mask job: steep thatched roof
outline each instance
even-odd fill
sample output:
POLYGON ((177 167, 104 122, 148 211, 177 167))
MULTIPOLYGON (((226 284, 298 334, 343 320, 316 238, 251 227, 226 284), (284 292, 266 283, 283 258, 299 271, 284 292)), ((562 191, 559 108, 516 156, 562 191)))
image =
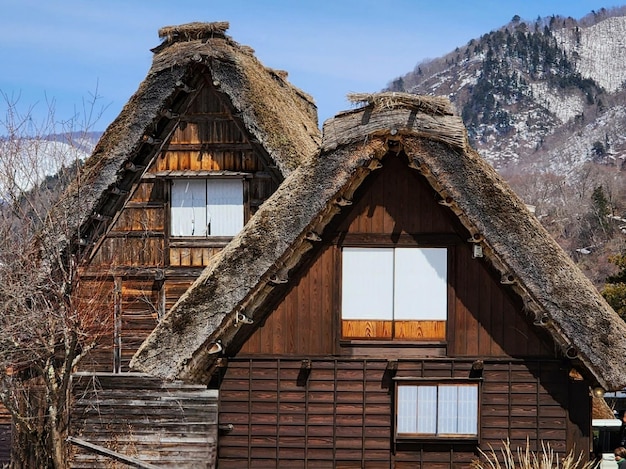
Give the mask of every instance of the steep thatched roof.
MULTIPOLYGON (((294 170, 303 160, 318 152, 321 138, 318 126, 316 108, 311 98, 288 83, 280 74, 263 66, 254 56, 250 48, 238 44, 225 34, 229 23, 215 23, 194 23, 163 28, 159 33, 164 39, 163 43, 154 49, 153 63, 148 75, 114 121, 105 132, 85 166, 80 182, 71 187, 57 208, 69 222, 70 232, 76 232, 80 228, 80 234, 86 244, 104 231, 107 223, 123 205, 129 193, 140 178, 142 171, 155 157, 178 123, 178 115, 183 113, 194 97, 197 89, 207 77, 232 105, 234 115, 241 123, 250 136, 251 143, 267 158, 268 165, 275 167, 283 178, 294 170)), ((67 246, 70 241, 57 227, 50 226, 48 236, 55 246, 67 246)))
POLYGON ((205 352, 218 339, 226 348, 241 328, 237 328, 237 313, 242 312, 253 319, 260 314, 274 286, 272 278, 287 276, 314 244, 312 233, 319 233, 341 209, 341 200, 349 199, 369 173, 380 165, 380 159, 389 151, 407 153, 410 168, 421 172, 474 238, 482 244, 485 256, 522 298, 537 327, 546 328, 566 356, 579 361, 589 377, 607 389, 617 389, 626 385, 626 377, 622 369, 626 356, 626 326, 586 278, 493 169, 468 145, 464 127, 460 119, 448 112, 449 106, 436 99, 403 95, 397 101, 391 93, 367 96, 366 107, 341 114, 325 123, 322 154, 306 161, 286 179, 278 190, 260 209, 240 234, 218 255, 144 343, 131 362, 133 368, 166 378, 178 378, 196 381, 207 380, 214 358, 205 352))

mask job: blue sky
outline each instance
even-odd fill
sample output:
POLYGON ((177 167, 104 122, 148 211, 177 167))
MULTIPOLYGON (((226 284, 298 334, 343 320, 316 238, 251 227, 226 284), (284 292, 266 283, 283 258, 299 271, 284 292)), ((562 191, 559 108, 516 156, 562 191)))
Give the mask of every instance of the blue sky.
POLYGON ((578 18, 603 7, 608 8, 621 4, 591 0, 315 0, 44 0, 0 0, 0 120, 5 118, 8 100, 23 114, 31 111, 35 121, 40 122, 49 115, 49 106, 53 107, 55 120, 85 122, 84 104, 97 95, 95 111, 104 110, 92 129, 103 131, 117 115, 149 71, 152 54, 149 49, 160 43, 157 32, 160 27, 198 21, 230 21, 229 35, 238 42, 252 47, 264 65, 288 71, 291 82, 313 96, 318 106, 320 122, 351 106, 344 98, 348 92, 378 92, 393 79, 410 71, 424 59, 437 57, 509 22, 515 14, 528 21, 554 14, 578 18))

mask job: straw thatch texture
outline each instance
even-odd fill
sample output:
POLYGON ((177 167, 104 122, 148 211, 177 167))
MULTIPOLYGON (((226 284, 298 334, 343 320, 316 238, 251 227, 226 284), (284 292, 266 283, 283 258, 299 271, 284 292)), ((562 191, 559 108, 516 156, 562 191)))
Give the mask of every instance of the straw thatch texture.
POLYGON ((592 419, 616 419, 615 415, 612 409, 608 405, 604 398, 592 397, 592 419))
POLYGON ((468 145, 467 134, 464 124, 458 116, 418 111, 412 107, 401 107, 379 108, 375 106, 344 113, 324 123, 324 136, 323 151, 330 151, 337 147, 357 142, 362 139, 364 135, 388 134, 393 131, 392 137, 396 138, 405 135, 419 136, 442 142, 463 151, 468 145))
POLYGON ((618 389, 626 384, 622 368, 626 355, 626 346, 616 339, 626 336, 626 326, 494 170, 466 145, 463 132, 463 145, 444 142, 440 135, 456 135, 458 123, 439 113, 429 114, 401 106, 390 109, 369 107, 340 115, 324 124, 324 154, 302 165, 287 178, 276 193, 267 201, 244 229, 208 267, 197 281, 178 302, 137 352, 131 364, 135 368, 161 377, 206 381, 213 359, 205 353, 211 343, 219 338, 226 347, 237 332, 233 318, 240 309, 253 318, 260 310, 271 289, 270 277, 277 273, 284 275, 297 264, 311 245, 305 238, 308 231, 320 233, 339 210, 333 202, 339 197, 350 199, 354 191, 369 173, 367 166, 387 151, 389 138, 400 143, 415 168, 419 168, 443 198, 451 198, 454 212, 470 232, 484 235, 487 257, 501 273, 515 275, 517 291, 527 303, 532 313, 550 317, 541 327, 547 327, 556 343, 568 351, 575 350, 591 376, 607 389, 618 389), (421 123, 429 120, 438 125, 425 128, 421 123))

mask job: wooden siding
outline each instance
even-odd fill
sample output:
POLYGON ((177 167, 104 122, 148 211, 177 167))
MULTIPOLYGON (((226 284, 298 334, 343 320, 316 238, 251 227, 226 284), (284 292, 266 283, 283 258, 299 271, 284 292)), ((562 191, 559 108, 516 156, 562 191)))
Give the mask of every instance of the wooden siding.
POLYGON ((240 354, 275 354, 320 355, 333 354, 335 347, 335 312, 334 305, 335 257, 336 247, 324 245, 309 269, 303 269, 304 273, 292 282, 292 287, 276 309, 272 311, 264 325, 256 330, 241 350, 240 354))
POLYGON ((206 266, 211 258, 222 249, 219 247, 169 247, 169 262, 170 266, 183 267, 193 266, 194 267, 202 267, 206 266))
POLYGON ((98 338, 98 346, 91 350, 82 360, 81 366, 94 371, 109 372, 113 370, 113 348, 115 327, 114 323, 115 293, 115 284, 113 279, 96 277, 97 278, 82 278, 80 286, 82 290, 81 296, 96 300, 90 305, 90 309, 81 308, 81 313, 92 322, 90 334, 98 338))
POLYGON ((0 466, 10 463, 12 420, 8 410, 4 406, 0 404, 0 466))
POLYGON ((484 260, 473 259, 471 255, 471 247, 466 243, 455 248, 454 271, 450 273, 453 304, 449 305, 448 356, 479 356, 484 357, 507 356, 554 356, 554 348, 547 336, 542 335, 543 331, 532 325, 531 320, 524 312, 522 302, 507 286, 500 283, 500 277, 496 277, 493 272, 484 260))
POLYGON ((168 235, 169 229, 169 179, 177 176, 171 172, 189 177, 204 177, 212 172, 220 174, 236 173, 245 178, 245 217, 246 221, 267 198, 276 190, 278 181, 268 168, 263 156, 254 149, 231 114, 228 106, 209 84, 200 90, 186 113, 180 117, 180 122, 138 186, 134 190, 125 206, 116 217, 109 232, 92 257, 90 266, 206 266, 210 259, 224 244, 224 239, 211 246, 195 246, 200 240, 189 240, 188 245, 170 248, 168 235))
POLYGON ((117 237, 109 236, 103 242, 99 250, 96 260, 100 266, 130 266, 134 267, 147 266, 163 266, 163 261, 164 245, 163 238, 155 237, 129 236, 117 237))
MULTIPOLYGON (((72 436, 163 468, 215 468, 217 433, 217 391, 205 389, 207 387, 178 383, 164 383, 156 379, 133 374, 94 374, 82 373, 75 376, 74 402, 70 427, 72 436)), ((73 447, 70 468, 75 469, 123 467, 112 460, 80 448, 73 447)))
POLYGON ((195 279, 179 280, 174 279, 166 281, 164 286, 165 302, 165 311, 168 311, 180 297, 191 285, 195 279))
MULTIPOLYGON (((221 384, 219 424, 233 424, 233 430, 219 437, 219 469, 250 467, 261 468, 334 468, 338 467, 373 468, 409 467, 434 468, 467 467, 477 456, 474 444, 423 442, 393 443, 393 377, 434 378, 469 378, 472 360, 398 360, 395 373, 389 370, 385 359, 311 359, 308 372, 302 365, 302 359, 286 358, 273 360, 260 359, 231 359, 221 384)), ((508 437, 514 447, 526 447, 527 437, 532 450, 541 449, 542 441, 563 455, 567 433, 577 433, 576 448, 585 452, 589 447, 589 430, 565 409, 574 400, 581 413, 589 410, 589 397, 572 383, 558 361, 485 360, 480 396, 480 448, 489 452, 489 445, 499 449, 508 437)))
MULTIPOLYGON (((435 193, 420 174, 407 168, 398 157, 384 161, 384 167, 372 175, 355 194, 353 209, 346 209, 345 219, 323 236, 324 244, 300 270, 291 274, 291 281, 284 291, 284 296, 270 312, 262 327, 258 328, 241 348, 239 355, 292 355, 321 356, 335 354, 377 356, 381 346, 388 346, 392 343, 380 341, 378 347, 363 347, 363 340, 341 340, 340 306, 341 300, 341 245, 386 246, 447 246, 449 253, 448 280, 448 317, 445 340, 439 340, 440 351, 436 355, 483 357, 553 356, 553 348, 526 316, 520 301, 507 285, 503 285, 485 260, 472 258, 471 244, 466 241, 470 236, 453 218, 448 208, 439 204, 435 193)), ((397 357, 433 354, 433 347, 424 347, 417 341, 395 341, 394 352, 397 357), (402 342, 407 346, 403 349, 398 347, 402 342)), ((436 336, 423 338, 434 344, 436 336)), ((417 322, 414 327, 428 327, 417 322)))
POLYGON ((119 324, 120 366, 120 371, 129 371, 128 365, 136 350, 152 331, 157 324, 159 315, 159 298, 160 284, 153 281, 123 281, 121 295, 121 316, 119 324))
POLYGON ((344 339, 367 339, 386 338, 390 339, 394 338, 402 340, 418 339, 431 340, 445 340, 446 334, 446 321, 428 320, 413 321, 405 320, 384 321, 380 320, 342 320, 341 331, 341 337, 344 339))
POLYGON ((338 233, 379 234, 436 234, 457 233, 457 225, 452 218, 438 202, 438 196, 418 172, 407 167, 407 163, 400 156, 389 156, 383 160, 383 168, 371 174, 356 192, 353 198, 354 204, 337 230, 338 233))

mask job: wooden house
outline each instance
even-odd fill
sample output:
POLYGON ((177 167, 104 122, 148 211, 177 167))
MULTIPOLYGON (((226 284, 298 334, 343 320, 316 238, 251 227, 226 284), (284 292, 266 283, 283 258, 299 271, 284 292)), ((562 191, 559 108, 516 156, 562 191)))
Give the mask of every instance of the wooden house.
POLYGON ((622 388, 626 382, 622 368, 626 358, 625 325, 496 172, 468 144, 465 128, 445 99, 386 93, 353 97, 364 105, 324 122, 322 150, 292 172, 233 241, 210 264, 162 320, 131 361, 131 368, 164 378, 211 384, 219 391, 219 468, 263 467, 424 468, 468 467, 482 449, 499 448, 507 438, 513 446, 540 450, 545 443, 561 454, 572 451, 588 456, 591 448, 591 397, 606 390, 622 388))
POLYGON ((57 208, 67 214, 71 230, 50 228, 49 236, 60 248, 80 255, 82 281, 111 291, 111 331, 75 374, 75 404, 72 416, 73 467, 108 467, 111 458, 140 467, 299 468, 465 468, 484 451, 505 441, 535 449, 546 443, 559 452, 573 450, 589 454, 592 393, 623 388, 626 326, 493 169, 469 146, 464 126, 445 99, 386 93, 354 97, 362 106, 326 122, 321 136, 312 99, 286 82, 284 73, 263 67, 249 49, 226 36, 227 23, 194 23, 163 29, 149 74, 116 120, 109 127, 86 164, 79 184, 70 188, 57 208))

